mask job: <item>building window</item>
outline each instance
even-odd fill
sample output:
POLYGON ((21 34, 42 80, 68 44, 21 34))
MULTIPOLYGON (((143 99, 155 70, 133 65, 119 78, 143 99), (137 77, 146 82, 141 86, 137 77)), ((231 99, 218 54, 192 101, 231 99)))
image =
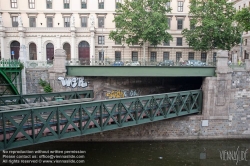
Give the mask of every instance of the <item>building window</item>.
POLYGON ((17 8, 17 0, 11 0, 11 8, 17 8))
POLYGON ((215 51, 213 54, 213 62, 216 62, 216 58, 217 54, 215 51))
POLYGON ((156 60, 157 56, 155 55, 157 55, 156 52, 151 52, 150 59, 151 62, 156 62, 156 60))
POLYGON ((70 0, 64 0, 64 9, 69 9, 70 7, 70 0))
POLYGON ((18 27, 18 18, 19 17, 16 16, 12 17, 12 27, 18 27))
POLYGON ((138 61, 138 52, 133 51, 132 54, 132 61, 138 61))
POLYGON ((180 12, 183 12, 183 1, 178 1, 178 10, 176 11, 180 12))
POLYGON ((163 46, 170 46, 170 41, 166 42, 163 42, 163 46))
POLYGON ((83 9, 87 9, 87 0, 81 0, 81 8, 83 9))
POLYGON ((81 17, 81 27, 87 27, 87 22, 88 18, 86 17, 81 17))
POLYGON ((188 60, 194 60, 194 52, 189 52, 188 55, 188 60))
POLYGON ((52 9, 52 0, 46 0, 46 5, 47 9, 52 9))
POLYGON ((246 52, 246 50, 244 50, 244 57, 245 59, 249 59, 249 53, 246 52))
POLYGON ((168 60, 169 60, 169 52, 163 52, 163 61, 168 60))
POLYGON ((123 0, 116 0, 116 8, 117 10, 122 2, 121 1, 123 0))
POLYGON ((166 8, 169 9, 171 4, 169 3, 171 2, 167 2, 166 4, 166 8))
POLYGON ((179 30, 183 29, 183 20, 182 19, 178 19, 177 22, 177 29, 179 30))
POLYGON ((190 30, 191 30, 195 29, 195 25, 191 19, 190 21, 190 30))
POLYGON ((100 9, 104 9, 104 0, 98 0, 98 8, 100 9))
POLYGON ((100 51, 99 54, 99 61, 103 61, 104 59, 104 51, 100 51))
POLYGON ((115 51, 115 61, 120 61, 121 59, 121 51, 115 51))
POLYGON ((105 44, 105 40, 104 36, 98 36, 98 44, 105 44))
POLYGON ((35 7, 35 0, 30 0, 28 1, 29 3, 29 7, 30 9, 34 9, 35 7))
POLYGON ((177 46, 182 46, 182 38, 181 37, 177 37, 177 46))
POLYGON ((176 62, 180 62, 179 61, 182 56, 182 52, 176 52, 176 62))
POLYGON ((171 18, 168 18, 168 29, 170 29, 171 25, 171 18))
POLYGON ((53 27, 53 18, 51 17, 47 17, 47 27, 53 27))
POLYGON ((201 60, 202 62, 206 62, 207 53, 203 52, 205 53, 201 53, 201 60))
POLYGON ((121 40, 116 40, 115 43, 117 45, 121 45, 121 40))
POLYGON ((246 47, 247 43, 247 39, 245 39, 244 44, 246 47))
POLYGON ((70 17, 64 17, 64 27, 70 27, 70 17))
POLYGON ((29 20, 30 27, 36 27, 36 18, 34 17, 30 17, 29 20))
POLYGON ((98 27, 100 28, 104 28, 104 17, 98 17, 98 27))

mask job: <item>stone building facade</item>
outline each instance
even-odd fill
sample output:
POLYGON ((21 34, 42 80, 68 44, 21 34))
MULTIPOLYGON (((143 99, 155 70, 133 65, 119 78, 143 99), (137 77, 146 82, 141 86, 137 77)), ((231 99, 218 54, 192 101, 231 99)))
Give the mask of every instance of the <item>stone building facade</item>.
MULTIPOLYGON (((230 55, 232 56, 230 57, 233 62, 237 62, 235 61, 240 57, 243 62, 245 59, 249 59, 250 49, 250 42, 249 44, 250 38, 250 31, 246 32, 243 32, 242 35, 242 44, 240 44, 237 46, 233 48, 232 49, 230 55)), ((241 10, 243 8, 250 7, 250 0, 230 0, 230 2, 233 2, 236 9, 237 10, 241 10)))
MULTIPOLYGON (((143 50, 141 46, 137 45, 130 46, 118 44, 108 38, 109 32, 115 28, 115 23, 113 21, 115 14, 116 4, 124 2, 121 0, 42 0, 0 0, 0 32, 1 58, 13 58, 17 59, 19 56, 19 50, 20 46, 25 45, 27 50, 27 57, 28 61, 44 61, 53 59, 54 49, 62 48, 66 50, 68 60, 79 62, 80 61, 89 60, 92 65, 96 62, 102 59, 102 52, 104 52, 104 59, 112 61, 116 60, 129 61, 143 61, 143 50)), ((170 28, 168 31, 173 37, 173 41, 154 47, 147 43, 146 52, 146 57, 145 61, 161 61, 167 59, 176 61, 182 56, 184 60, 189 59, 196 59, 205 61, 212 58, 211 52, 206 53, 192 50, 187 44, 181 34, 182 29, 190 27, 190 17, 188 17, 189 7, 189 0, 182 0, 172 1, 166 5, 172 7, 172 12, 167 14, 170 28)))

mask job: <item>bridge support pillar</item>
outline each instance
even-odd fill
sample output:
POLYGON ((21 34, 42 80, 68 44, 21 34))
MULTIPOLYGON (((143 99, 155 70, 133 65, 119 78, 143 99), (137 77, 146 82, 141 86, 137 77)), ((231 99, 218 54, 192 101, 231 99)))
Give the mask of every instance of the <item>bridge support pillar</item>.
POLYGON ((60 86, 57 86, 56 82, 53 80, 57 80, 59 76, 60 77, 65 77, 66 73, 66 69, 65 65, 66 61, 66 54, 65 50, 61 49, 56 49, 55 51, 53 63, 53 67, 48 70, 49 72, 49 76, 50 84, 53 89, 53 91, 59 92, 60 90, 56 89, 60 86))
POLYGON ((207 119, 228 119, 229 114, 228 116, 229 105, 231 97, 231 89, 232 71, 228 66, 227 61, 228 63, 228 51, 220 51, 218 52, 217 61, 217 66, 216 73, 217 77, 206 77, 203 83, 203 110, 204 118, 207 119))

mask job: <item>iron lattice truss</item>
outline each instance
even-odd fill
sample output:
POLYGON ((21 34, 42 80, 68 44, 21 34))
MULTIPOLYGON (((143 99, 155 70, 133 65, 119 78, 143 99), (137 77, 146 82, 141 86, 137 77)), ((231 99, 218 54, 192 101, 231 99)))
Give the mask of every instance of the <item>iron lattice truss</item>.
POLYGON ((78 136, 110 130, 131 126, 142 124, 155 121, 177 117, 197 113, 201 113, 202 105, 202 90, 194 90, 192 91, 187 91, 172 93, 161 94, 127 98, 116 100, 111 100, 90 102, 75 104, 71 104, 51 106, 9 111, 1 111, 0 114, 1 123, 0 130, 0 149, 2 150, 45 142, 68 138, 78 136))

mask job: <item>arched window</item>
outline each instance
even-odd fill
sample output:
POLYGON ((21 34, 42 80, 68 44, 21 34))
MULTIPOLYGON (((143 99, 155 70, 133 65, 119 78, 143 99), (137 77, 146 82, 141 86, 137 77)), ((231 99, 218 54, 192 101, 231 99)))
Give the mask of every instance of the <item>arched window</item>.
POLYGON ((37 53, 36 44, 35 43, 31 43, 29 46, 29 59, 32 60, 37 60, 37 53))
POLYGON ((66 52, 67 58, 66 56, 66 60, 71 60, 71 51, 70 44, 69 43, 65 43, 63 46, 63 48, 66 52))
POLYGON ((78 47, 79 53, 78 51, 79 56, 78 54, 79 57, 79 60, 90 61, 90 47, 88 42, 84 41, 83 41, 79 43, 78 47))
POLYGON ((19 57, 20 43, 17 41, 13 41, 10 46, 11 52, 11 59, 19 59, 19 57))
POLYGON ((46 56, 47 60, 53 60, 54 58, 54 45, 52 43, 48 43, 46 46, 46 56))

